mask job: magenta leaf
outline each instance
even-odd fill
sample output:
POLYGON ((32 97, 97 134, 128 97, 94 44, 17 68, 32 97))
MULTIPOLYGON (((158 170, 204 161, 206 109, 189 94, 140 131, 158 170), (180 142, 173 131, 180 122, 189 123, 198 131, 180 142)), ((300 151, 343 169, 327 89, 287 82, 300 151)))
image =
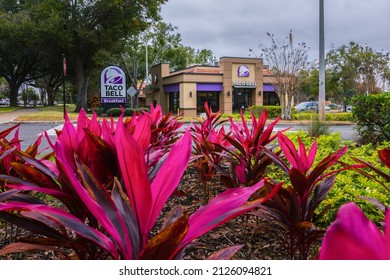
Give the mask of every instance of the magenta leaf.
POLYGON ((56 154, 58 162, 63 164, 59 164, 60 170, 69 181, 72 187, 72 189, 77 195, 87 208, 93 215, 97 219, 113 238, 115 240, 118 242, 122 239, 121 238, 112 222, 108 216, 111 213, 107 213, 103 207, 95 200, 79 180, 78 178, 69 164, 66 160, 63 149, 61 148, 61 144, 57 142, 56 145, 56 154))
POLYGON ((187 130, 181 140, 173 145, 164 163, 151 184, 152 202, 151 207, 152 211, 149 218, 149 223, 147 227, 147 231, 150 231, 161 212, 162 209, 166 202, 180 182, 183 174, 186 169, 191 153, 192 142, 189 130, 187 130), (175 169, 175 173, 171 171, 175 169))
POLYGON ((27 203, 13 202, 9 202, 7 203, 0 203, 0 211, 35 211, 61 224, 69 229, 86 238, 97 244, 106 250, 111 254, 113 258, 118 259, 118 254, 114 244, 109 238, 100 232, 93 228, 87 226, 83 222, 71 215, 63 211, 49 206, 32 204, 27 203))
POLYGON ((302 165, 300 161, 300 158, 293 143, 288 137, 283 134, 279 132, 278 133, 278 138, 279 144, 283 152, 285 157, 290 164, 295 168, 299 170, 303 170, 302 165))
MULTIPOLYGON (((126 195, 123 191, 121 187, 119 182, 116 182, 112 191, 111 196, 121 216, 125 223, 127 230, 129 234, 128 238, 130 239, 132 248, 132 256, 138 256, 140 250, 141 242, 140 233, 137 221, 132 208, 126 195)), ((128 254, 130 252, 125 252, 128 254)))
MULTIPOLYGON (((379 260, 390 259, 390 245, 388 236, 384 236, 374 223, 368 219, 357 205, 351 202, 344 205, 339 209, 336 219, 328 229, 323 240, 319 258, 322 259, 328 259, 339 260, 343 259, 356 260, 379 260)), ((387 214, 386 221, 390 220, 387 214)), ((389 233, 387 229, 386 234, 389 233)))
POLYGON ((120 170, 124 181, 125 190, 129 198, 135 214, 139 223, 139 228, 145 243, 149 234, 148 227, 149 219, 151 211, 152 196, 150 186, 150 184, 147 173, 147 168, 144 157, 144 154, 139 144, 137 143, 126 129, 120 118, 115 134, 115 142, 117 153, 120 170))
POLYGON ((261 203, 261 200, 251 203, 245 204, 251 195, 263 186, 264 181, 263 180, 251 187, 244 187, 226 190, 222 193, 213 199, 206 205, 201 207, 194 213, 190 216, 188 233, 182 242, 183 247, 185 246, 198 237, 229 220, 257 206, 261 203))
POLYGON ((102 186, 99 183, 93 176, 87 166, 82 163, 77 157, 76 159, 77 169, 84 186, 88 191, 90 195, 104 211, 108 218, 112 224, 106 223, 102 224, 105 229, 112 235, 118 246, 121 250, 123 255, 126 259, 130 259, 133 257, 127 254, 132 251, 132 245, 129 239, 129 234, 125 225, 123 218, 120 214, 109 194, 107 190, 102 186))
POLYGON ((347 145, 339 150, 332 154, 328 156, 315 166, 315 167, 310 173, 308 180, 309 185, 311 185, 315 183, 326 170, 332 166, 337 163, 338 159, 343 156, 346 152, 348 148, 347 145))

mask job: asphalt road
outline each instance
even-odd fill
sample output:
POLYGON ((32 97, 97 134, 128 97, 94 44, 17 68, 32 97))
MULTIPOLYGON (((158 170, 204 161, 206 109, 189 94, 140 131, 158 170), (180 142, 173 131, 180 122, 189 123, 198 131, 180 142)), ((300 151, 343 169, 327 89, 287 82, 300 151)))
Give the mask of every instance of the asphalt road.
MULTIPOLYGON (((19 131, 19 139, 22 140, 21 146, 23 150, 24 149, 35 142, 39 135, 45 131, 47 131, 53 142, 56 138, 54 128, 61 129, 61 123, 53 123, 49 124, 43 123, 21 123, 19 131)), ((330 128, 331 132, 340 132, 343 139, 346 140, 356 140, 356 131, 354 125, 331 125, 330 128)), ((281 130, 285 129, 289 127, 291 131, 303 130, 305 129, 304 125, 294 124, 278 124, 275 126, 275 130, 281 130)), ((10 123, 6 123, 4 124, 0 124, 0 132, 16 124, 10 123)), ((43 139, 41 147, 43 148, 49 146, 46 139, 43 139)), ((225 128, 228 129, 228 126, 225 128)))

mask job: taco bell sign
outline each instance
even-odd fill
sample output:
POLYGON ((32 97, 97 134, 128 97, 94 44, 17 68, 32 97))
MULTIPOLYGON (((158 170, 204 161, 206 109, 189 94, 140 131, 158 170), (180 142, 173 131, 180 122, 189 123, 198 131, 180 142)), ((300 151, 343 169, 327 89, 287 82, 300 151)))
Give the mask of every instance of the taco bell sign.
POLYGON ((100 81, 101 103, 126 103, 126 79, 124 71, 120 68, 116 66, 108 66, 101 72, 100 81))

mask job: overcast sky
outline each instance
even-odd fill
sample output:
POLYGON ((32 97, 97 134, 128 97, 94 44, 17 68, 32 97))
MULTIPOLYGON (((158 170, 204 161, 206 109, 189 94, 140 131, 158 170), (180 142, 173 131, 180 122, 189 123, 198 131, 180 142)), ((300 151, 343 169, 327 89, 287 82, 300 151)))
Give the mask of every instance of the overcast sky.
MULTIPOLYGON (((310 49, 309 54, 309 61, 318 60, 319 36, 319 0, 169 0, 162 8, 162 14, 164 21, 178 27, 178 31, 182 37, 182 44, 197 49, 210 49, 217 58, 225 56, 248 57, 250 47, 254 52, 259 53, 258 44, 270 45, 270 41, 267 36, 267 32, 274 34, 278 39, 283 40, 287 37, 290 29, 292 29, 294 43, 305 42, 310 49)), ((325 51, 330 50, 332 45, 339 47, 352 41, 363 45, 367 45, 377 51, 390 51, 390 0, 324 0, 325 22, 325 51)))

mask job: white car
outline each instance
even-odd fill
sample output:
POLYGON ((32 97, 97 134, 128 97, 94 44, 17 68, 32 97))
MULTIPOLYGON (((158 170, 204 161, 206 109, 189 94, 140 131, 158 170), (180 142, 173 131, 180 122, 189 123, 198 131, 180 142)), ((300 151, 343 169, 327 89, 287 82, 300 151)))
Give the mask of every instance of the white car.
POLYGON ((302 102, 295 107, 298 112, 307 111, 318 111, 318 102, 313 101, 310 101, 306 102, 302 102))
MULTIPOLYGON (((298 112, 307 111, 319 111, 319 107, 318 102, 314 101, 309 101, 307 102, 302 102, 295 107, 298 112)), ((325 111, 330 111, 330 107, 325 105, 325 111)))

